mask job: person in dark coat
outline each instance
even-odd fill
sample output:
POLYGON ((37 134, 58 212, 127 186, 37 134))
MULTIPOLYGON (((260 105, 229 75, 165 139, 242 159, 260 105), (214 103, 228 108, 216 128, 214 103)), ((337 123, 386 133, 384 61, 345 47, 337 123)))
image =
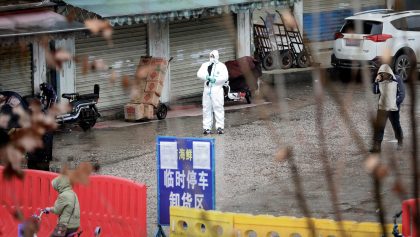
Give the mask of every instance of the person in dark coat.
POLYGON ((395 134, 395 138, 398 140, 398 144, 397 148, 398 150, 402 149, 403 143, 403 133, 400 122, 400 108, 405 96, 405 91, 404 84, 400 76, 394 74, 390 66, 386 64, 382 64, 378 71, 378 75, 375 80, 373 87, 373 94, 380 94, 378 104, 377 117, 374 129, 374 143, 370 152, 381 152, 381 144, 384 136, 384 132, 387 120, 389 119, 393 128, 395 134))
POLYGON ((38 170, 49 171, 49 167, 51 160, 52 162, 53 139, 53 133, 51 132, 46 132, 43 136, 42 138, 43 142, 43 147, 39 148, 32 152, 28 153, 27 154, 27 163, 28 169, 34 169, 38 170))
MULTIPOLYGON (((46 131, 46 133, 42 136, 43 146, 44 147, 38 148, 32 152, 28 152, 27 155, 27 163, 28 169, 34 169, 38 170, 49 171, 49 167, 51 160, 52 162, 53 144, 53 132, 51 131, 46 131)), ((52 106, 55 101, 56 100, 48 100, 44 102, 48 103, 48 105, 44 105, 43 113, 44 112, 46 112, 47 107, 45 106, 52 106)), ((51 95, 55 95, 55 93, 51 95)))
MULTIPOLYGON (((31 113, 28 101, 22 98, 18 93, 11 91, 2 91, 0 94, 0 115, 6 115, 11 117, 6 128, 2 128, 2 132, 1 136, 4 137, 3 142, 9 139, 9 134, 12 129, 16 129, 20 127, 19 120, 19 116, 13 112, 13 108, 20 106, 27 112, 31 113)), ((43 147, 37 149, 33 152, 27 153, 27 165, 29 169, 35 169, 40 170, 49 171, 49 164, 52 159, 53 137, 53 133, 48 131, 44 134, 42 138, 43 142, 43 147)))

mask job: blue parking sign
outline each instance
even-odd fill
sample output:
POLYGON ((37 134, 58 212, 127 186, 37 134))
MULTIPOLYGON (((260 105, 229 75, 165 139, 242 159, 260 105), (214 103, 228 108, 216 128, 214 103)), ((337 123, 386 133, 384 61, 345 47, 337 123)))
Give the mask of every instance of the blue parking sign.
POLYGON ((215 143, 215 139, 193 138, 183 138, 158 136, 156 149, 157 159, 158 199, 158 223, 162 225, 169 225, 169 210, 170 206, 180 206, 210 210, 215 210, 215 153, 214 149, 215 143))

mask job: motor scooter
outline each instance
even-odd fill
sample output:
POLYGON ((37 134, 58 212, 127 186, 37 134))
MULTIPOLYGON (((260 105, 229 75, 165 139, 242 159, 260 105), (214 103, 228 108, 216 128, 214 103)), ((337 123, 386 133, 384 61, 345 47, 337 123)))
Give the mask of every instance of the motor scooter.
POLYGON ((225 101, 246 101, 249 105, 251 102, 252 91, 258 90, 258 78, 262 76, 262 71, 260 63, 252 57, 246 56, 237 59, 225 62, 228 72, 229 76, 228 81, 224 86, 225 101))
MULTIPOLYGON (((98 102, 100 89, 98 84, 95 84, 93 93, 89 94, 70 93, 66 93, 62 94, 62 98, 68 99, 72 110, 68 113, 56 116, 56 122, 59 124, 72 124, 77 123, 85 132, 94 126, 98 118, 101 116, 96 106, 98 102)), ((41 91, 41 104, 47 107, 47 109, 55 103, 56 98, 47 95, 53 95, 50 90, 52 90, 51 88, 43 83, 40 87, 41 91)))
POLYGON ((242 91, 231 92, 231 88, 227 82, 223 87, 224 91, 225 99, 225 101, 236 101, 234 102, 241 101, 245 101, 248 103, 246 104, 251 104, 251 93, 249 89, 245 89, 242 91))

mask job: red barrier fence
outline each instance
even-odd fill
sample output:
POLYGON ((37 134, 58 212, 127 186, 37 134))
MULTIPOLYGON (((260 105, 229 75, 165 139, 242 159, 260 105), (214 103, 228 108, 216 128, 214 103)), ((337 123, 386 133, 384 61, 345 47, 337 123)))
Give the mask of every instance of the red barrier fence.
MULTIPOLYGON (((74 189, 78 196, 81 210, 81 225, 80 229, 84 232, 81 236, 92 236, 95 226, 100 226, 102 229, 101 237, 113 236, 130 237, 140 237, 147 236, 146 221, 146 186, 129 180, 110 176, 97 175, 90 177, 90 181, 89 186, 75 185, 74 189)), ((39 214, 38 209, 53 206, 58 194, 52 187, 51 182, 58 174, 54 173, 34 170, 26 170, 24 180, 13 179, 12 181, 4 181, 2 175, 3 167, 0 166, 0 237, 9 237, 18 236, 18 226, 19 222, 13 216, 13 211, 17 208, 23 212, 25 219, 34 214, 39 214)), ((53 214, 43 215, 40 231, 37 236, 49 236, 57 222, 57 216, 53 214)))
POLYGON ((403 210, 402 217, 402 232, 403 236, 410 237, 419 237, 419 230, 416 224, 415 218, 412 217, 416 216, 416 203, 420 203, 420 199, 416 202, 416 199, 411 199, 403 201, 402 206, 402 212, 403 210))

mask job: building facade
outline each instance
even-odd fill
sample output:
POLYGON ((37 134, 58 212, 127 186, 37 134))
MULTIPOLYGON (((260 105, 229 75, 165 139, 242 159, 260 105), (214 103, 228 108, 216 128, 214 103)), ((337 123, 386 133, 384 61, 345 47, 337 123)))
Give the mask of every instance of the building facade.
POLYGON ((50 2, 30 1, 20 1, 19 4, 12 4, 7 2, 0 5, 0 90, 17 92, 23 96, 32 96, 39 92, 39 84, 47 81, 57 86, 58 93, 72 92, 73 90, 66 85, 66 78, 71 78, 74 74, 72 70, 73 65, 71 61, 64 63, 61 68, 52 68, 47 66, 46 51, 55 48, 64 48, 71 52, 73 42, 76 35, 81 34, 86 30, 83 24, 76 22, 68 22, 65 17, 55 12, 55 4, 50 2), (53 74, 57 76, 52 77, 53 74))
POLYGON ((59 8, 60 14, 67 15, 75 11, 79 21, 95 18, 105 19, 109 21, 113 27, 112 45, 100 36, 95 36, 75 39, 75 54, 89 60, 102 59, 107 66, 108 70, 96 71, 86 73, 82 64, 76 64, 75 85, 76 92, 83 93, 90 93, 94 84, 100 84, 101 92, 99 106, 100 110, 122 110, 124 104, 129 101, 129 92, 122 86, 125 79, 133 79, 140 57, 146 55, 157 57, 172 58, 166 79, 163 93, 161 97, 161 102, 170 103, 181 100, 187 101, 196 98, 202 93, 203 83, 196 78, 196 73, 201 64, 208 60, 208 55, 210 51, 215 49, 219 50, 221 56, 220 61, 224 62, 238 57, 252 55, 252 11, 268 7, 276 7, 289 4, 285 1, 214 0, 208 1, 180 1, 155 4, 149 1, 145 4, 140 0, 134 4, 130 1, 96 1, 92 3, 81 0, 64 0, 59 8))

